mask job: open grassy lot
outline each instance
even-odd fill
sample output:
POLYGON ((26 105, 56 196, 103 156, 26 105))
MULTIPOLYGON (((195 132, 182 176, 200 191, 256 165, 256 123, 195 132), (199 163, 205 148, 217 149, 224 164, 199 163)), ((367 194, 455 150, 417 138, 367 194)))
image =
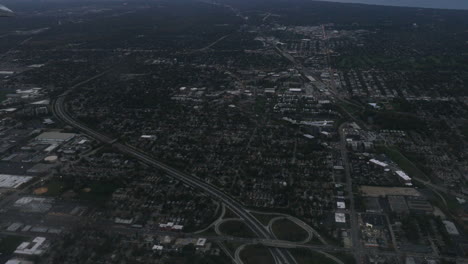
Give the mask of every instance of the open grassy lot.
POLYGON ((337 252, 339 253, 334 253, 333 255, 342 261, 346 264, 356 264, 356 260, 355 260, 354 256, 348 253, 342 252, 337 252))
POLYGON ((239 247, 244 243, 239 242, 229 241, 225 242, 224 243, 226 247, 232 254, 233 255, 234 255, 238 247, 239 247))
POLYGON ((282 219, 275 221, 272 226, 272 229, 277 238, 281 240, 293 241, 296 242, 305 240, 308 236, 307 231, 293 222, 287 219, 282 219))
POLYGON ((117 185, 106 183, 93 183, 86 187, 81 190, 80 191, 78 197, 83 200, 100 203, 105 202, 119 186, 115 186, 117 185))
POLYGON ((70 189, 71 187, 70 185, 63 181, 58 179, 53 179, 55 180, 52 180, 43 186, 41 189, 43 189, 43 194, 42 192, 40 193, 48 196, 58 196, 62 194, 64 192, 70 189))
POLYGON ((308 249, 302 249, 299 248, 295 249, 291 249, 290 251, 296 260, 298 264, 335 264, 337 263, 333 260, 320 253, 312 251, 308 249))
POLYGON ((211 227, 209 228, 203 232, 199 233, 200 235, 205 236, 217 236, 216 231, 215 233, 214 227, 211 227))
POLYGON ((269 251, 265 246, 259 245, 250 245, 245 247, 242 251, 240 255, 242 260, 244 264, 269 264, 274 263, 274 260, 269 251))
POLYGON ((265 214, 253 213, 251 214, 264 225, 267 226, 269 224, 270 220, 274 219, 274 218, 279 216, 281 215, 271 214, 265 214))
POLYGON ((81 186, 73 186, 73 183, 67 182, 66 180, 58 179, 54 179, 47 183, 43 186, 34 190, 35 194, 55 197, 62 195, 68 191, 74 191, 72 196, 81 200, 95 203, 99 205, 105 202, 120 185, 112 183, 106 182, 90 182, 89 184, 85 184, 81 186))
POLYGON ((221 232, 224 234, 231 236, 249 238, 255 237, 255 235, 251 229, 244 223, 240 221, 227 221, 223 223, 222 223, 220 227, 221 232))
POLYGON ((228 208, 227 207, 225 213, 223 217, 224 219, 231 218, 238 218, 240 217, 228 208))

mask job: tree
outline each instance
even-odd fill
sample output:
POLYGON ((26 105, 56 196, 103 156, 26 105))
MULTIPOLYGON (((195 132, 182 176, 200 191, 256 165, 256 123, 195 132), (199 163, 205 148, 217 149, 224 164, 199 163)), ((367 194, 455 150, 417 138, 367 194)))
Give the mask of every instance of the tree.
POLYGON ((187 256, 195 254, 196 250, 195 246, 193 246, 195 245, 191 243, 187 245, 182 248, 182 251, 183 255, 187 256))

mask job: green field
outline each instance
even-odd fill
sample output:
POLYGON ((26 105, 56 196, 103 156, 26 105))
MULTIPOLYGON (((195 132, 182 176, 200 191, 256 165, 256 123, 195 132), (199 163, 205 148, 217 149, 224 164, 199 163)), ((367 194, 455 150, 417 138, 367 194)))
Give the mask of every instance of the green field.
POLYGON ((63 181, 56 179, 58 180, 53 180, 49 182, 45 185, 43 186, 47 188, 47 193, 46 191, 45 195, 50 196, 58 196, 62 194, 64 192, 71 188, 72 187, 63 181))
POLYGON ((269 251, 267 248, 261 245, 249 245, 244 248, 241 252, 240 256, 244 264, 269 264, 274 263, 274 260, 269 251))
POLYGON ((343 261, 344 264, 356 264, 356 261, 353 255, 348 253, 340 252, 336 253, 333 253, 333 255, 342 261, 343 261))
POLYGON ((281 215, 270 214, 266 214, 252 213, 253 216, 264 225, 267 226, 272 219, 277 217, 281 215))
POLYGON ((244 223, 240 221, 227 221, 223 223, 222 223, 220 227, 221 232, 224 234, 231 236, 247 238, 251 238, 255 237, 255 235, 251 229, 244 223))
POLYGON ((85 187, 89 188, 89 192, 84 191, 85 188, 80 191, 78 196, 80 199, 95 202, 101 203, 106 201, 118 187, 116 185, 108 183, 92 183, 85 187))
POLYGON ((290 251, 296 260, 298 264, 335 264, 337 263, 333 260, 320 253, 316 252, 306 249, 302 249, 296 248, 298 249, 291 249, 290 251))
POLYGON ((233 254, 231 255, 234 255, 237 249, 238 248, 244 243, 231 241, 227 241, 225 242, 224 243, 225 247, 233 254))
POLYGON ((64 180, 58 179, 54 179, 42 186, 48 189, 43 195, 50 196, 59 196, 67 191, 72 190, 76 193, 76 197, 81 200, 95 202, 99 204, 106 201, 118 187, 117 184, 102 182, 94 182, 81 186, 74 186, 70 183, 64 180))
POLYGON ((403 130, 407 131, 411 130, 423 132, 427 130, 428 126, 426 122, 413 114, 407 113, 400 113, 389 111, 381 111, 367 110, 362 112, 360 118, 363 120, 367 120, 372 117, 373 124, 383 129, 403 130))
POLYGON ((240 217, 228 208, 226 208, 225 213, 223 217, 223 219, 232 218, 238 218, 240 217))
POLYGON ((216 231, 215 233, 214 227, 211 227, 206 230, 200 233, 199 234, 199 235, 206 236, 217 236, 216 231))
POLYGON ((273 233, 275 234, 278 239, 283 240, 292 241, 296 242, 305 240, 308 236, 307 231, 293 222, 287 219, 282 219, 275 221, 272 226, 273 233))

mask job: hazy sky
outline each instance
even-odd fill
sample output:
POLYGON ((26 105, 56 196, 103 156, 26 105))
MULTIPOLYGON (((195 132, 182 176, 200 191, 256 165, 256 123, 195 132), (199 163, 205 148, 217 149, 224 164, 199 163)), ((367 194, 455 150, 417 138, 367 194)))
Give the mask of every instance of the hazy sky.
POLYGON ((404 6, 424 7, 433 8, 438 8, 461 9, 468 9, 468 0, 324 0, 327 1, 339 2, 348 3, 355 3, 376 4, 383 5, 404 6))

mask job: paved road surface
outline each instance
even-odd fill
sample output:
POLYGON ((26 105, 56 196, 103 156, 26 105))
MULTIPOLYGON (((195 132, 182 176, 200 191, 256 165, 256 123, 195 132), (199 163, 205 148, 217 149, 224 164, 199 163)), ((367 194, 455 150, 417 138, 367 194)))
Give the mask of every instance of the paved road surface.
POLYGON ((351 238, 357 263, 363 263, 363 248, 360 242, 360 238, 359 231, 360 230, 357 213, 355 209, 354 195, 353 192, 352 180, 350 172, 350 168, 348 160, 346 145, 346 141, 344 129, 347 125, 347 123, 343 123, 339 128, 340 140, 341 140, 340 145, 343 166, 345 170, 346 182, 346 189, 350 202, 350 219, 351 229, 350 227, 351 238))

